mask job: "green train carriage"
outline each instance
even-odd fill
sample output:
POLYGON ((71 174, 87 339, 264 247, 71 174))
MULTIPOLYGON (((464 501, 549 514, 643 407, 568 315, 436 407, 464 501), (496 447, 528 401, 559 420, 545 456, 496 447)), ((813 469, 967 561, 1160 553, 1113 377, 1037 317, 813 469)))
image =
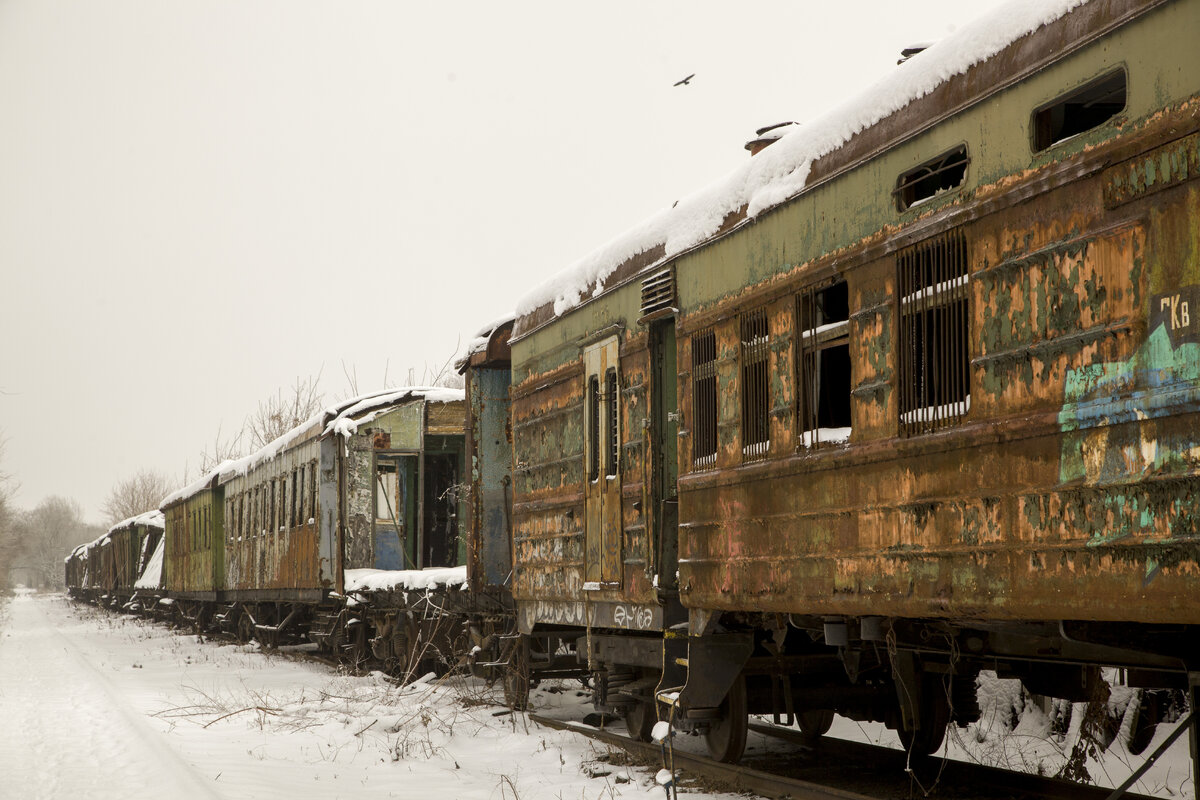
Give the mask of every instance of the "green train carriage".
POLYGON ((772 713, 819 734, 837 713, 886 722, 919 752, 936 750, 946 723, 974 718, 973 679, 981 667, 1020 677, 1037 693, 1087 700, 1101 664, 1123 666, 1135 686, 1187 688, 1198 673, 1192 646, 1200 605, 1190 599, 1200 565, 1196 499, 1200 492, 1200 341, 1193 311, 1200 288, 1200 115, 1200 60, 1188 36, 1200 27, 1200 3, 1093 0, 1070 10, 1067 4, 1005 9, 913 59, 854 103, 783 136, 722 185, 689 198, 633 234, 527 298, 513 333, 515 595, 524 632, 563 628, 579 632, 580 656, 597 675, 597 705, 624 712, 637 732, 671 700, 676 725, 704 732, 715 757, 736 761, 744 744, 746 713, 772 713), (705 235, 681 241, 691 221, 710 218, 705 235))

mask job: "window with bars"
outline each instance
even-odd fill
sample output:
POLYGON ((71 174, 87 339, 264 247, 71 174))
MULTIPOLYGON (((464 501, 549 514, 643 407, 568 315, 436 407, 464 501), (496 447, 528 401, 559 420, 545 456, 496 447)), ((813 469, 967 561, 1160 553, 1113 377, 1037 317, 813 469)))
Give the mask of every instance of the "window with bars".
POLYGON ((744 461, 753 461, 765 458, 769 444, 770 422, 769 367, 769 343, 767 317, 765 307, 741 314, 740 320, 741 356, 742 445, 744 461))
POLYGON ((847 285, 844 280, 822 288, 817 286, 808 288, 798 296, 797 316, 800 332, 797 353, 797 427, 800 445, 806 447, 845 442, 849 439, 851 424, 851 366, 849 344, 849 310, 847 285))
POLYGON ((966 239, 960 231, 952 231, 900 251, 898 256, 900 307, 899 411, 901 434, 910 435, 935 431, 957 424, 967 413, 970 407, 969 332, 969 282, 966 239))
POLYGON ((593 482, 599 480, 600 462, 600 436, 601 402, 598 376, 594 375, 589 377, 587 387, 587 399, 589 428, 588 445, 588 479, 593 482))
POLYGON ((717 448, 717 381, 715 332, 709 328, 692 336, 692 383, 693 419, 692 423, 693 465, 703 468, 715 465, 717 448))
POLYGON ((603 399, 607 418, 607 436, 608 444, 606 452, 606 460, 605 473, 607 477, 613 477, 617 475, 618 471, 620 445, 618 419, 618 382, 616 368, 610 368, 606 373, 604 395, 603 399))

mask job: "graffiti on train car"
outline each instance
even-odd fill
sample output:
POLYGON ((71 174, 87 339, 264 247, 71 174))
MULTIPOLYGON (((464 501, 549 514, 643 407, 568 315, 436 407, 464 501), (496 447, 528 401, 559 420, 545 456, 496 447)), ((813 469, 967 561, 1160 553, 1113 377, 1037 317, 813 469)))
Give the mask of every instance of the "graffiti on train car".
POLYGON ((519 605, 519 618, 521 630, 528 631, 539 625, 585 626, 627 630, 656 630, 662 627, 662 607, 632 603, 599 601, 592 602, 539 600, 519 605))
POLYGON ((1175 346, 1188 342, 1200 342, 1200 325, 1195 324, 1195 315, 1200 299, 1200 286, 1188 286, 1177 291, 1152 297, 1151 306, 1151 328, 1163 325, 1175 346))

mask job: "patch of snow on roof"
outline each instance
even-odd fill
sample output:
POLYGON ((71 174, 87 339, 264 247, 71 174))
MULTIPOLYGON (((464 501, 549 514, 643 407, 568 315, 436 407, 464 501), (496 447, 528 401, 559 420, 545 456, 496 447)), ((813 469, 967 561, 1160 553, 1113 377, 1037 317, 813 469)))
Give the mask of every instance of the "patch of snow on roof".
POLYGON ((332 432, 350 435, 356 432, 358 424, 373 419, 396 404, 414 399, 445 403, 464 400, 464 390, 436 387, 404 387, 399 389, 382 390, 347 399, 329 406, 251 454, 237 459, 226 460, 191 484, 167 496, 160 504, 160 508, 190 497, 207 488, 215 477, 223 483, 237 476, 245 475, 254 468, 273 459, 307 435, 323 435, 332 432))
POLYGON ((335 433, 347 437, 356 433, 360 425, 369 423, 398 404, 418 399, 433 403, 447 403, 465 400, 464 390, 439 387, 405 387, 372 396, 344 408, 331 419, 326 419, 324 434, 335 433))
POLYGON ((517 315, 526 315, 551 302, 556 317, 580 304, 593 286, 603 283, 622 262, 663 244, 666 260, 714 236, 725 217, 745 206, 750 218, 783 203, 804 190, 812 162, 846 144, 852 137, 927 94, 951 78, 998 53, 1012 42, 1059 18, 1088 0, 1014 0, 974 20, 899 66, 857 96, 782 136, 778 141, 717 182, 682 199, 631 230, 581 258, 524 297, 518 305, 517 315))
POLYGON ((165 544, 165 537, 159 540, 153 553, 141 575, 134 584, 134 589, 155 590, 160 589, 162 567, 165 544))
POLYGON ((473 355, 478 352, 484 351, 493 333, 499 328, 513 321, 516 318, 511 314, 496 320, 482 328, 468 341, 463 358, 457 363, 463 363, 473 355))
POLYGON ((110 527, 107 532, 111 533, 124 528, 138 526, 145 526, 157 528, 164 528, 164 516, 161 511, 155 509, 141 514, 130 517, 110 527))
POLYGON ((467 580, 466 565, 456 567, 398 571, 370 569, 345 569, 345 590, 347 594, 354 592, 400 590, 411 591, 428 590, 439 587, 464 586, 467 580))

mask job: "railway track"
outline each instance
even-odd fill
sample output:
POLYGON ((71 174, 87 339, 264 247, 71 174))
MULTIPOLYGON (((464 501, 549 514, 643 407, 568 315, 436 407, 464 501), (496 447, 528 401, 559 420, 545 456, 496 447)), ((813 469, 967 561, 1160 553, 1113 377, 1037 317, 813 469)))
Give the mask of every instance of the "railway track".
MULTIPOLYGON (((813 745, 794 729, 752 723, 751 730, 781 742, 794 744, 794 750, 764 754, 749 754, 742 764, 727 764, 675 748, 672 753, 674 770, 713 788, 787 800, 905 800, 925 796, 971 800, 1105 800, 1113 790, 958 761, 929 759, 906 774, 906 754, 899 750, 824 737, 813 745)), ((662 766, 664 757, 660 745, 637 741, 609 730, 530 713, 530 720, 546 727, 571 731, 622 749, 638 762, 662 766)), ((1123 797, 1132 800, 1153 800, 1146 796, 1127 792, 1123 797)))

